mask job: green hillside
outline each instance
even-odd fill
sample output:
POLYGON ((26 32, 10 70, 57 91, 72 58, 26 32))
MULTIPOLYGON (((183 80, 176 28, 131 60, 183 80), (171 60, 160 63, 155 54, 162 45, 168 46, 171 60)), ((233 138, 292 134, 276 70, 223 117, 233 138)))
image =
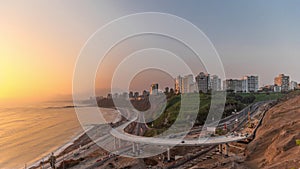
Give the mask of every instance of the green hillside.
MULTIPOLYGON (((227 93, 226 97, 225 110, 224 108, 223 118, 232 114, 232 112, 241 110, 250 104, 261 101, 272 100, 276 100, 286 95, 282 93, 268 93, 270 94, 262 93, 227 93)), ((145 134, 145 136, 153 136, 161 133, 169 128, 175 121, 178 117, 179 111, 181 107, 181 95, 172 95, 174 96, 169 96, 166 108, 159 118, 148 124, 150 128, 145 134)), ((200 99, 199 109, 197 119, 194 126, 203 125, 207 117, 210 108, 211 100, 211 94, 206 94, 200 93, 202 94, 196 94, 200 99)))

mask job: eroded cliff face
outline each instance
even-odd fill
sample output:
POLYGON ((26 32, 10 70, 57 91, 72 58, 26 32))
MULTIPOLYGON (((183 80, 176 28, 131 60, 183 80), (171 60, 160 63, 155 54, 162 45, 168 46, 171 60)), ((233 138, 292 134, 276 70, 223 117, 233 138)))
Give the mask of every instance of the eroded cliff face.
POLYGON ((296 141, 298 139, 300 139, 300 96, 295 96, 279 103, 267 112, 260 128, 258 129, 256 137, 248 146, 246 152, 247 156, 245 164, 251 168, 263 168, 267 169, 272 168, 285 169, 300 168, 300 146, 297 146, 296 141))

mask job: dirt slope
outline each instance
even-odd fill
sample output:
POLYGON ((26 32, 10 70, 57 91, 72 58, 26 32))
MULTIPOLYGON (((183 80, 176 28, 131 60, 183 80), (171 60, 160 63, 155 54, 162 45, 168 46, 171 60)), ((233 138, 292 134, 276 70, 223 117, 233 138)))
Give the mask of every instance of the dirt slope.
POLYGON ((266 113, 265 117, 261 126, 257 131, 257 135, 254 141, 248 145, 246 155, 247 153, 246 164, 249 168, 270 169, 290 169, 294 168, 296 169, 300 168, 300 146, 296 146, 296 139, 300 139, 300 96, 297 96, 281 102, 272 108, 266 113))

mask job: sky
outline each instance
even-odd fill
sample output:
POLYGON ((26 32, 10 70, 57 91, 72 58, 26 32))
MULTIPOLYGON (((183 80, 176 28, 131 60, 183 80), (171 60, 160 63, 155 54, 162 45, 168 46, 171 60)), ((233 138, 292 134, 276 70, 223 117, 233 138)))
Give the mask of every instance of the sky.
MULTIPOLYGON (((206 34, 218 52, 223 64, 227 78, 239 78, 245 75, 260 75, 260 85, 272 84, 274 77, 280 73, 290 75, 293 80, 300 82, 299 65, 300 57, 300 32, 300 1, 294 0, 281 1, 277 0, 230 1, 192 0, 188 1, 170 0, 153 0, 149 1, 141 0, 132 0, 114 1, 110 0, 102 1, 91 0, 87 1, 70 0, 62 1, 58 0, 48 1, 19 1, 1 0, 0 5, 0 98, 1 103, 21 101, 37 101, 69 97, 72 93, 72 81, 76 60, 82 48, 91 35, 103 26, 113 20, 126 15, 142 12, 158 12, 167 13, 178 16, 187 20, 195 25, 206 34)), ((131 84, 131 88, 139 90, 147 86, 146 82, 159 81, 154 79, 160 77, 164 87, 172 83, 172 77, 162 72, 153 71, 152 73, 144 72, 148 80, 140 80, 144 77, 140 74, 131 84)), ((112 71, 108 65, 116 63, 107 63, 107 68, 99 71, 96 82, 96 87, 100 94, 105 94, 110 86, 111 73, 106 73, 112 71)), ((117 62, 112 58, 110 62, 117 62)))

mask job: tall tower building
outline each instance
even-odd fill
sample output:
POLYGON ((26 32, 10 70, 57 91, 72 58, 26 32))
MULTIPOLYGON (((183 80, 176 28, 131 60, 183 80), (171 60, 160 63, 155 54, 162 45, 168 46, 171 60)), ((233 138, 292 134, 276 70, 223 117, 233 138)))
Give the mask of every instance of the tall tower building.
POLYGON ((281 91, 284 92, 288 91, 289 89, 290 77, 283 74, 279 74, 281 75, 278 75, 278 77, 275 77, 274 82, 275 86, 277 86, 281 87, 281 91))
POLYGON ((191 88, 192 87, 190 86, 194 84, 193 75, 191 74, 189 75, 187 75, 183 77, 182 82, 182 93, 189 93, 193 92, 191 88))
POLYGON ((211 79, 211 89, 214 91, 220 91, 221 89, 221 80, 217 75, 213 75, 211 79))
POLYGON ((190 93, 194 92, 196 88, 193 86, 195 86, 194 79, 192 74, 188 74, 190 75, 187 75, 183 77, 179 76, 175 78, 175 90, 176 94, 181 93, 190 93))
POLYGON ((178 94, 182 92, 182 77, 181 76, 177 76, 175 79, 175 93, 178 94))
POLYGON ((195 77, 199 92, 208 93, 208 92, 210 89, 210 75, 203 72, 200 72, 199 75, 198 75, 195 77))
POLYGON ((259 88, 259 80, 258 76, 247 76, 243 78, 246 79, 247 79, 248 85, 248 91, 246 92, 257 92, 259 88))

